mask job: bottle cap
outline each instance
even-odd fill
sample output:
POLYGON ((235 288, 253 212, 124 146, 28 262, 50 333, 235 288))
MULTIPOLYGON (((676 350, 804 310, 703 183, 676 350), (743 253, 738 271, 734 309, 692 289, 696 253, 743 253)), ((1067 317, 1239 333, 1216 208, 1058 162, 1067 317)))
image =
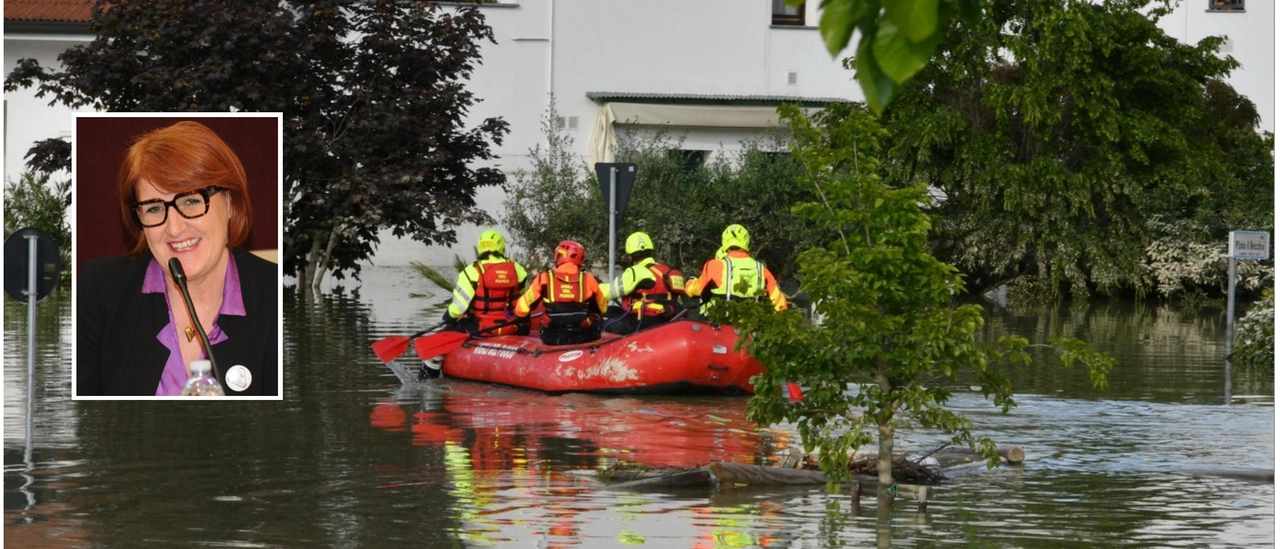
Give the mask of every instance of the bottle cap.
POLYGON ((190 363, 190 370, 193 372, 197 372, 202 371, 207 372, 211 370, 211 361, 207 360, 195 360, 190 363))

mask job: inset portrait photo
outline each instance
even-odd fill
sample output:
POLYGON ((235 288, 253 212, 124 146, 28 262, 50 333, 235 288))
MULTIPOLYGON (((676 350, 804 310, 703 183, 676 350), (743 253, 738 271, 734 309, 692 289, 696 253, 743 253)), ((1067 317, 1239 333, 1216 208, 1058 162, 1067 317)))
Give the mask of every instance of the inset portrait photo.
POLYGON ((282 118, 272 113, 77 113, 73 139, 72 307, 75 324, 73 399, 179 398, 185 396, 229 396, 280 401, 283 391, 281 292, 282 272, 277 259, 282 236, 282 118))

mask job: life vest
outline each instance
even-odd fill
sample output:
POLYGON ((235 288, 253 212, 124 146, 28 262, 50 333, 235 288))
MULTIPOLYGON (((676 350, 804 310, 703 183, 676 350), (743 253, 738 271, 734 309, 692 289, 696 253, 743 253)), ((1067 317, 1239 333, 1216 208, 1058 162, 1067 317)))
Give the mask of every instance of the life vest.
POLYGON ((760 299, 765 286, 764 265, 758 261, 750 257, 738 258, 726 257, 721 260, 724 265, 724 275, 723 286, 718 285, 711 290, 713 297, 733 299, 760 299), (739 286, 745 281, 745 286, 740 290, 739 286))
MULTIPOLYGON (((508 321, 508 311, 514 299, 518 298, 519 280, 515 264, 511 261, 485 264, 478 262, 474 264, 480 275, 479 281, 475 285, 475 295, 471 304, 473 314, 479 321, 479 329, 483 330, 508 321)), ((487 332, 492 335, 502 335, 506 333, 514 333, 516 329, 514 325, 487 332)))
POLYGON ((546 282, 542 289, 543 303, 547 319, 544 329, 576 329, 589 328, 595 324, 598 318, 593 312, 585 294, 583 279, 584 275, 580 272, 573 278, 563 279, 552 271, 547 277, 546 282))
POLYGON ((654 275, 655 283, 654 287, 648 290, 639 290, 621 299, 621 305, 624 310, 632 312, 638 316, 648 317, 669 316, 674 314, 677 296, 684 294, 684 286, 683 277, 680 272, 662 264, 655 263, 646 267, 654 275))

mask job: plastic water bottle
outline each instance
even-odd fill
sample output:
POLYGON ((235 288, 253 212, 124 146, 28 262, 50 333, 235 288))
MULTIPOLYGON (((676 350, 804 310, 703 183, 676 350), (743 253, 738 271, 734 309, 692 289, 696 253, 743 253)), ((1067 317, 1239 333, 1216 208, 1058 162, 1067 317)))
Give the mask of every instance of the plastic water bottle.
POLYGON ((181 396, 225 396, 223 389, 217 380, 211 375, 211 362, 207 360, 195 360, 190 365, 191 375, 185 384, 181 392, 181 396))

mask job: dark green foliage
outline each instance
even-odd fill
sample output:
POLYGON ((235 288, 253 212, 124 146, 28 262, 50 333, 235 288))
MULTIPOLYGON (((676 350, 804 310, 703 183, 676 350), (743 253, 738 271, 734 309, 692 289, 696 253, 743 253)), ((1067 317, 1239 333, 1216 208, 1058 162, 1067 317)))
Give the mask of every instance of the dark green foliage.
POLYGON ((1015 0, 990 3, 984 17, 975 23, 950 26, 943 35, 939 58, 916 76, 886 114, 888 179, 901 188, 925 181, 943 197, 931 210, 936 226, 934 249, 942 259, 961 267, 971 288, 983 289, 1019 278, 1047 294, 1151 290, 1154 281, 1143 265, 1147 245, 1160 239, 1224 243, 1228 229, 1272 230, 1274 162, 1270 135, 1256 133, 1257 114, 1252 104, 1221 81, 1238 63, 1215 54, 1223 38, 1210 37, 1193 46, 1180 43, 1157 27, 1155 18, 1167 12, 1166 3, 1141 0, 1066 3, 1059 0, 1015 0))
MULTIPOLYGON (((906 83, 929 62, 937 48, 943 30, 960 15, 971 25, 980 17, 982 0, 823 0, 820 5, 821 13, 819 29, 828 52, 834 57, 846 49, 856 30, 860 35, 855 56, 845 63, 856 67, 858 81, 871 109, 879 115, 901 91, 906 83)), ((787 0, 788 4, 795 6, 803 5, 804 0, 787 0)))
MULTIPOLYGON (((70 227, 66 220, 66 204, 65 199, 69 192, 70 184, 69 180, 49 184, 49 173, 24 172, 18 182, 7 182, 4 191, 4 232, 6 237, 20 229, 28 227, 35 228, 48 233, 61 252, 63 266, 70 265, 71 237, 70 227)), ((71 276, 65 276, 61 279, 65 282, 70 282, 71 276)))
POLYGON ((97 2, 93 12, 94 41, 59 55, 65 70, 52 70, 26 58, 7 76, 5 90, 37 86, 37 96, 51 96, 51 103, 113 111, 251 111, 284 113, 286 236, 281 257, 287 274, 297 275, 307 289, 329 270, 359 273, 359 263, 373 253, 381 228, 431 244, 453 244, 457 225, 491 221, 474 202, 476 188, 504 183, 498 168, 470 168, 471 163, 494 158, 489 145, 498 144, 509 129, 501 119, 487 119, 473 129, 462 128, 462 119, 477 100, 463 85, 479 61, 479 42, 493 38, 481 12, 473 7, 442 8, 430 3, 313 1, 227 3, 208 0, 168 2, 97 2))

